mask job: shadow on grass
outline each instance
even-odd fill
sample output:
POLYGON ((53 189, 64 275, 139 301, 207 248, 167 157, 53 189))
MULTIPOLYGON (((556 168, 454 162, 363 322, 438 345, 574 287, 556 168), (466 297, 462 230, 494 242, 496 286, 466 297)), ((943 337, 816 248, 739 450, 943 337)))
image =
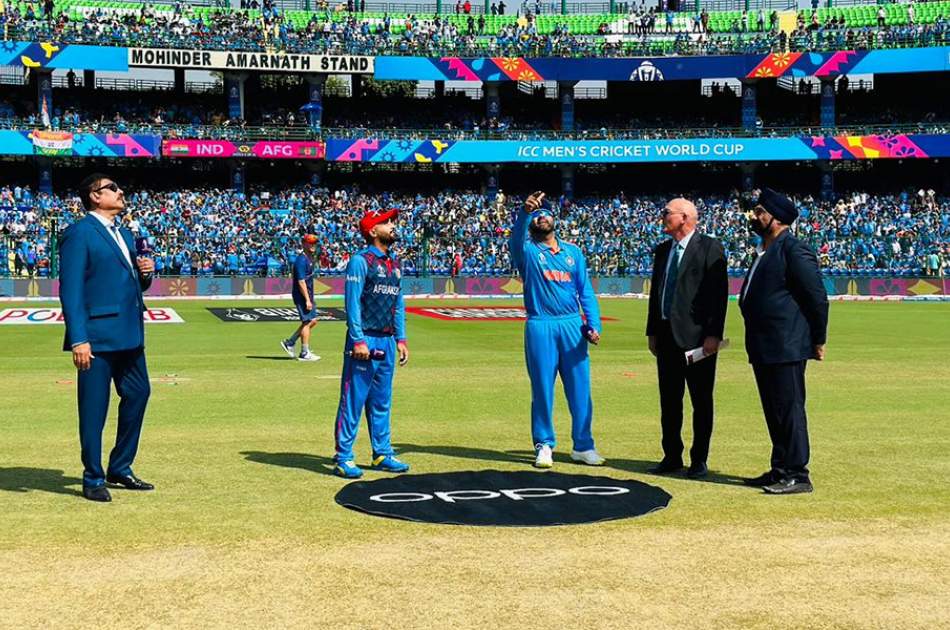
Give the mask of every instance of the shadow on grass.
POLYGON ((258 360, 286 361, 292 361, 296 359, 287 356, 266 356, 250 355, 246 355, 245 359, 258 360))
POLYGON ((287 452, 275 453, 256 451, 244 451, 240 453, 247 460, 252 462, 288 468, 295 468, 317 473, 331 475, 333 474, 334 463, 331 458, 305 453, 291 453, 287 452))
POLYGON ((462 459, 516 463, 531 463, 534 458, 533 452, 528 458, 519 453, 467 447, 431 445, 420 445, 407 443, 394 444, 394 448, 400 456, 412 453, 420 453, 437 455, 462 459))
POLYGON ((23 493, 33 491, 40 491, 73 496, 81 496, 81 491, 70 486, 82 485, 82 479, 77 477, 67 477, 62 470, 47 469, 24 467, 12 467, 8 468, 0 468, 0 491, 15 492, 23 493))

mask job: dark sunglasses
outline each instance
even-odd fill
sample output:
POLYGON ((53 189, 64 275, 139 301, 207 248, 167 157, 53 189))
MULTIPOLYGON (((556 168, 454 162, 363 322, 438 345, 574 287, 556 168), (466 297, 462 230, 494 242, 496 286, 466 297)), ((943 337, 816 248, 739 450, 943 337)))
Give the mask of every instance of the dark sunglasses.
POLYGON ((110 190, 116 194, 119 190, 119 185, 115 182, 110 182, 110 183, 93 190, 92 192, 99 192, 106 189, 110 190))

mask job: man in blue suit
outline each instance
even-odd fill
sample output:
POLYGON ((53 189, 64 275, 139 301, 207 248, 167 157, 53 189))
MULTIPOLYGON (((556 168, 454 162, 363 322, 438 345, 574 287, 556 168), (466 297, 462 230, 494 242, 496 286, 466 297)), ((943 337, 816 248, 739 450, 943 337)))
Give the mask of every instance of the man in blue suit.
POLYGON ((810 452, 805 405, 805 370, 808 359, 824 360, 829 306, 816 255, 813 250, 792 235, 787 228, 798 218, 798 211, 792 200, 766 187, 762 192, 749 217, 750 229, 762 238, 756 257, 740 290, 739 303, 746 327, 745 345, 754 373, 772 445, 770 470, 745 482, 749 485, 761 487, 769 494, 792 494, 813 492, 808 467, 810 452))
POLYGON ((134 241, 129 230, 118 225, 116 220, 125 208, 124 192, 109 176, 94 173, 82 181, 78 190, 87 215, 63 232, 60 244, 60 296, 66 328, 63 350, 71 352, 78 374, 78 402, 81 451, 84 468, 83 495, 86 499, 103 502, 112 501, 105 482, 135 490, 151 490, 155 487, 136 477, 132 470, 150 389, 144 350, 143 293, 151 284, 154 263, 149 257, 135 257, 134 241), (107 415, 112 381, 120 397, 116 444, 110 455, 107 472, 103 471, 101 462, 102 434, 107 415))

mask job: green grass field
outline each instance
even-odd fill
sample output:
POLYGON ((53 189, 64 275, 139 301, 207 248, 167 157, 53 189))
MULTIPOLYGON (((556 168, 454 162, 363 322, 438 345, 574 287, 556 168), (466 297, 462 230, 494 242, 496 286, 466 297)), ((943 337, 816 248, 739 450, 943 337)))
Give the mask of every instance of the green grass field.
MULTIPOLYGON (((814 494, 775 498, 730 482, 732 476, 755 476, 767 468, 769 444, 750 368, 745 359, 739 310, 731 302, 726 334, 735 342, 720 358, 710 481, 652 477, 643 471, 660 456, 656 372, 644 339, 645 301, 602 300, 603 314, 614 317, 592 359, 596 438, 608 468, 587 470, 565 461, 570 422, 561 393, 555 408, 562 454, 554 469, 636 479, 661 486, 674 497, 669 508, 641 518, 562 528, 475 528, 429 525, 372 517, 342 508, 332 498, 344 482, 329 474, 345 324, 325 323, 315 329, 315 351, 325 359, 312 365, 283 359, 277 341, 293 327, 289 324, 221 323, 204 309, 229 303, 168 302, 188 323, 147 327, 147 346, 153 390, 135 471, 158 488, 153 494, 113 490, 113 504, 94 504, 81 499, 74 370, 61 348, 60 326, 0 326, 0 628, 124 628, 188 627, 433 628, 933 628, 950 626, 950 368, 950 304, 833 303, 827 360, 807 369, 814 494)), ((530 463, 529 390, 523 359, 520 322, 450 323, 409 315, 411 362, 396 375, 393 426, 396 446, 415 472, 526 468, 530 463)), ((365 423, 357 444, 358 464, 369 460, 365 423)), ((111 448, 115 415, 111 415, 103 450, 111 448)))

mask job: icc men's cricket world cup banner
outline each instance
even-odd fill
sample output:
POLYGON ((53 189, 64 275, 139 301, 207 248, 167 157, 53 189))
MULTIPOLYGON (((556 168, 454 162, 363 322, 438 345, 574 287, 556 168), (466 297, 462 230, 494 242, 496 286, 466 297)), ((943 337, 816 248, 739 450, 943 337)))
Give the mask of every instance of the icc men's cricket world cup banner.
POLYGON ((898 134, 890 136, 878 135, 856 136, 815 136, 784 138, 734 138, 666 140, 538 141, 477 141, 388 139, 330 139, 327 143, 327 160, 344 162, 465 163, 608 163, 812 160, 847 160, 895 158, 906 159, 950 156, 950 136, 914 134, 898 134))

